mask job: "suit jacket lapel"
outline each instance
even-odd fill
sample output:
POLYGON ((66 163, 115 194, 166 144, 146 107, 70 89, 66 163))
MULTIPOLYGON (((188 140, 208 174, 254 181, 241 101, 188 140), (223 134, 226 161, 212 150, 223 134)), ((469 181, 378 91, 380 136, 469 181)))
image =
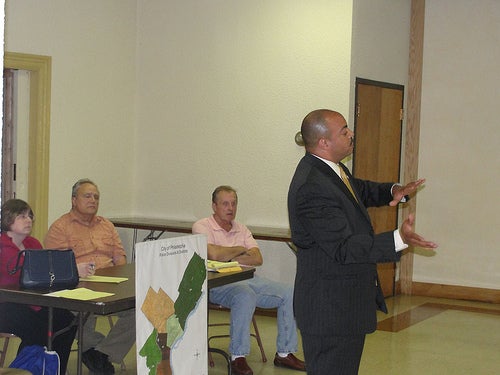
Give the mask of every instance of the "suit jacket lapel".
MULTIPOLYGON (((362 202, 354 184, 352 182, 351 185, 356 195, 357 199, 357 200, 353 198, 349 191, 347 187, 345 187, 354 202, 355 201, 358 205, 358 206, 361 210, 369 222, 371 223, 371 220, 369 215, 367 209, 362 202)), ((347 173, 346 174, 351 181, 353 180, 353 176, 351 174, 349 170, 343 163, 339 163, 339 167, 344 169, 343 170, 347 173)), ((344 182, 339 178, 344 186, 345 186, 344 182)))
MULTIPOLYGON (((342 168, 349 180, 353 181, 352 180, 353 177, 348 169, 343 163, 339 163, 339 168, 342 168)), ((356 190, 355 186, 351 182, 351 186, 355 195, 356 195, 356 199, 353 200, 357 202, 356 203, 360 202, 360 197, 356 190)), ((349 193, 350 197, 352 197, 352 195, 351 193, 344 182, 341 178, 339 178, 342 183, 346 188, 349 193)))
POLYGON ((306 154, 312 164, 316 167, 336 185, 340 189, 355 202, 356 202, 352 195, 341 179, 330 166, 329 166, 321 160, 311 154, 306 154))
MULTIPOLYGON (((369 222, 370 219, 366 208, 360 199, 358 193, 356 192, 359 201, 354 198, 349 190, 345 184, 342 180, 332 168, 321 160, 311 154, 305 154, 310 160, 312 164, 316 167, 334 183, 338 187, 342 190, 347 197, 352 201, 354 205, 360 209, 368 220, 369 222)), ((345 170, 350 179, 352 176, 347 168, 341 162, 339 166, 345 170)), ((356 191, 354 185, 352 185, 354 191, 356 191)))
MULTIPOLYGON (((312 163, 338 187, 338 188, 342 190, 347 197, 354 203, 358 206, 358 203, 342 180, 332 168, 321 160, 310 154, 308 155, 312 163)), ((344 171, 348 169, 344 167, 344 171)), ((341 164, 341 168, 344 166, 341 164)))

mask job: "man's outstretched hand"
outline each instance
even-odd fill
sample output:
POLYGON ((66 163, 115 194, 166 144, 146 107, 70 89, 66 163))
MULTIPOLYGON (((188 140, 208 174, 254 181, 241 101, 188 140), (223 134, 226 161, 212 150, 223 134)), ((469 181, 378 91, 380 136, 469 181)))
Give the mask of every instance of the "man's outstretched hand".
POLYGON ((425 181, 425 179, 418 179, 418 180, 411 182, 404 186, 400 186, 398 185, 394 186, 392 192, 393 196, 393 200, 388 204, 391 206, 395 206, 400 203, 401 200, 404 196, 409 195, 415 192, 419 186, 423 184, 425 181))
POLYGON ((410 214, 406 220, 402 224, 400 229, 399 229, 403 242, 408 245, 425 248, 432 249, 439 247, 437 244, 431 241, 426 240, 421 236, 414 232, 414 225, 415 219, 414 214, 410 214))

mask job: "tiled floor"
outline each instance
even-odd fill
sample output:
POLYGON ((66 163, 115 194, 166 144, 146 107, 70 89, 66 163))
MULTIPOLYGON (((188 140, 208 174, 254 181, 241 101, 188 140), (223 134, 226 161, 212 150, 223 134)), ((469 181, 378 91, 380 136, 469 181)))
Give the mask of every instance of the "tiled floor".
MULTIPOLYGON (((387 300, 390 314, 379 314, 379 329, 374 333, 367 336, 359 374, 364 375, 484 375, 500 374, 500 305, 453 300, 419 297, 398 296, 387 300)), ((291 375, 300 373, 289 370, 274 367, 272 361, 274 355, 276 331, 275 318, 259 316, 257 318, 268 359, 268 363, 262 363, 256 342, 252 339, 252 352, 247 359, 255 375, 291 375)), ((226 366, 222 357, 215 355, 215 367, 208 369, 208 375, 227 374, 226 366)), ((121 374, 135 374, 135 346, 125 359, 127 370, 121 374)), ((228 339, 219 339, 212 345, 227 350, 228 339)), ((211 319, 226 320, 225 312, 211 312, 211 319)), ((75 375, 76 355, 70 357, 70 375, 75 375)), ((7 363, 11 361, 17 347, 15 340, 10 347, 7 363)), ((107 326, 107 321, 102 319, 103 328, 107 326)), ((115 365, 118 374, 121 366, 115 365)), ((303 358, 301 351, 296 355, 303 358)), ((84 375, 89 374, 85 368, 84 375)))

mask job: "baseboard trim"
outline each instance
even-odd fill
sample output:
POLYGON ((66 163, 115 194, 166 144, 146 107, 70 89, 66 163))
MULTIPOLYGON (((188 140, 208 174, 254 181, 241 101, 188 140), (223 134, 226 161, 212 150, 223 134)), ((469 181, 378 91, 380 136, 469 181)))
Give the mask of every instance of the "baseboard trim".
MULTIPOLYGON (((496 289, 491 289, 453 285, 439 284, 416 282, 412 282, 412 295, 463 300, 500 304, 500 290, 496 289)), ((255 311, 257 315, 276 317, 277 313, 277 309, 263 309, 257 307, 255 311)), ((401 288, 400 281, 397 281, 395 287, 396 296, 401 294, 401 288)))
POLYGON ((472 287, 453 285, 438 284, 417 282, 412 282, 412 295, 445 298, 466 300, 500 304, 500 290, 496 289, 491 289, 472 287))

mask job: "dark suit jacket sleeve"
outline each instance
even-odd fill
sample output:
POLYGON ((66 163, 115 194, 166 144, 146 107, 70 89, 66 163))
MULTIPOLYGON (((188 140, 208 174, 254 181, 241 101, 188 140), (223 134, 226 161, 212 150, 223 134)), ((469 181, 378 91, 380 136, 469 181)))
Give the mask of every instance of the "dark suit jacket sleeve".
POLYGON ((368 219, 360 208, 355 206, 341 191, 331 193, 331 186, 315 183, 309 183, 301 187, 297 194, 296 218, 298 218, 301 235, 293 238, 299 248, 309 248, 313 242, 337 262, 342 264, 357 263, 373 263, 397 260, 394 243, 393 232, 388 232, 375 235, 368 219))

